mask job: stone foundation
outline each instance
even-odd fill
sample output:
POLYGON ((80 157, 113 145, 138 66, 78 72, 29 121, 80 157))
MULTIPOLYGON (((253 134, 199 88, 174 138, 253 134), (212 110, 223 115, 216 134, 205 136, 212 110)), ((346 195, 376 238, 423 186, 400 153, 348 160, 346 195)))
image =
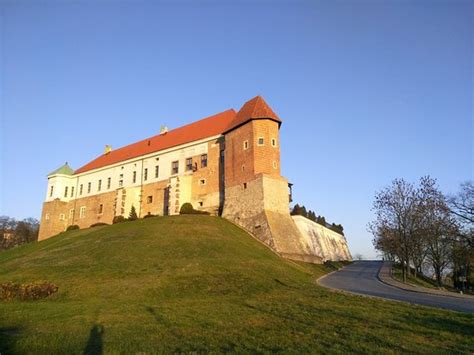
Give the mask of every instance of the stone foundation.
POLYGON ((288 184, 286 179, 260 174, 253 180, 241 185, 236 185, 225 190, 225 199, 223 217, 241 226, 280 255, 290 259, 301 260, 316 263, 321 263, 321 258, 311 252, 289 214, 289 207, 288 184))

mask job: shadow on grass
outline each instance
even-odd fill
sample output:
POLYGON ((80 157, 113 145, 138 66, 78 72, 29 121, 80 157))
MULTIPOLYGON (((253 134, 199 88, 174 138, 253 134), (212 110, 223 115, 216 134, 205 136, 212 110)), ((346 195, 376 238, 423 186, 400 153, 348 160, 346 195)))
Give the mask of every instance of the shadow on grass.
POLYGON ((12 327, 6 328, 0 328, 0 354, 4 355, 5 354, 14 354, 14 346, 16 342, 16 337, 18 336, 19 332, 19 328, 12 327))
POLYGON ((99 325, 95 325, 91 328, 87 344, 86 345, 83 352, 84 355, 96 355, 103 354, 103 340, 102 338, 104 333, 104 329, 103 326, 99 325))
POLYGON ((405 317, 407 323, 415 324, 429 329, 433 329, 440 330, 446 332, 453 332, 467 337, 474 340, 474 328, 472 325, 473 319, 472 315, 465 314, 466 321, 464 322, 446 317, 428 316, 423 316, 421 317, 416 315, 410 314, 405 317))

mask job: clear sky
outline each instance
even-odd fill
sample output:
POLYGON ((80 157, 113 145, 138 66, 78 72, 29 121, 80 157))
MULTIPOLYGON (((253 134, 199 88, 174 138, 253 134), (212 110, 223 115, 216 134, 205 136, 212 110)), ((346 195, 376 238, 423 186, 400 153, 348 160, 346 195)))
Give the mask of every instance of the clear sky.
POLYGON ((173 128, 230 108, 238 109, 247 100, 261 94, 284 122, 281 129, 282 172, 294 185, 294 200, 321 214, 329 221, 343 224, 352 252, 375 257, 366 224, 372 219, 371 205, 374 193, 398 176, 412 181, 427 173, 437 178, 440 186, 447 193, 456 191, 459 183, 473 177, 473 1, 195 1, 44 1, 0 0, 1 62, 1 128, 0 213, 19 218, 31 216, 39 218, 47 184, 46 175, 66 161, 77 168, 102 153, 105 144, 119 147, 158 133, 163 123, 173 128))

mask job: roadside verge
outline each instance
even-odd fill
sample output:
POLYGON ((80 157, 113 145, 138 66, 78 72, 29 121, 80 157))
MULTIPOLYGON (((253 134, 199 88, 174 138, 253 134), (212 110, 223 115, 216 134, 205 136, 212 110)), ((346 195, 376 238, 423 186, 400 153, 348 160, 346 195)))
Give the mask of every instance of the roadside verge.
POLYGON ((393 278, 392 273, 392 262, 384 262, 378 273, 378 279, 383 283, 393 287, 408 291, 435 295, 444 296, 474 300, 474 296, 456 293, 447 291, 432 289, 405 284, 393 278))

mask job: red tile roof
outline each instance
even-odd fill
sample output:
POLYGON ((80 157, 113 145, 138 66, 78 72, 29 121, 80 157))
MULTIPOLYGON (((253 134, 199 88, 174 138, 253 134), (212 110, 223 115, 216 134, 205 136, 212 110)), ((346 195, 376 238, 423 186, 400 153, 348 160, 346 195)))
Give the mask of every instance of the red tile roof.
POLYGON ((112 151, 102 155, 73 172, 77 174, 103 167, 123 161, 159 151, 180 145, 214 136, 228 132, 240 126, 253 119, 271 119, 281 124, 281 119, 274 113, 261 96, 257 96, 244 104, 238 113, 231 109, 170 131, 168 133, 157 135, 112 151))
POLYGON ((282 121, 272 110, 261 96, 257 96, 252 99, 246 102, 235 116, 235 117, 230 124, 226 132, 228 132, 240 126, 253 119, 269 119, 273 120, 277 122, 281 125, 282 121))
POLYGON ((170 131, 167 134, 157 135, 112 151, 102 155, 76 170, 75 174, 81 173, 123 161, 183 144, 221 134, 228 128, 230 123, 236 114, 235 110, 231 109, 195 122, 170 131))

